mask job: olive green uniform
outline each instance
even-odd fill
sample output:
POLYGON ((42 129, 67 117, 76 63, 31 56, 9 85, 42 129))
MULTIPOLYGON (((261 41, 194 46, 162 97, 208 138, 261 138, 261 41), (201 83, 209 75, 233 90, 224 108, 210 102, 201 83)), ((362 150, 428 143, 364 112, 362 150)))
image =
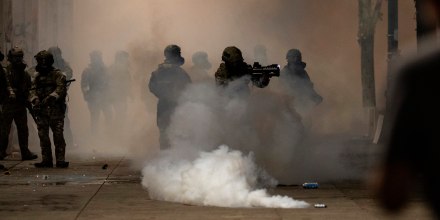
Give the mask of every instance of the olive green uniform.
POLYGON ((52 155, 51 144, 49 136, 49 128, 52 129, 55 148, 56 159, 57 163, 65 161, 65 149, 66 145, 63 133, 65 112, 66 108, 65 98, 67 93, 66 84, 66 76, 58 69, 53 68, 45 73, 38 71, 32 85, 29 98, 32 103, 34 99, 44 100, 51 95, 55 101, 47 103, 41 103, 39 109, 35 112, 38 129, 38 133, 40 140, 40 144, 42 152, 43 162, 52 163, 52 155))
POLYGON ((264 77, 259 77, 255 78, 251 76, 252 72, 252 67, 243 61, 242 52, 235 46, 225 48, 222 55, 222 60, 225 63, 221 63, 215 74, 215 78, 216 84, 222 86, 226 88, 234 95, 247 95, 251 92, 248 84, 252 81, 253 85, 262 88, 266 87, 269 83, 269 79, 264 77))

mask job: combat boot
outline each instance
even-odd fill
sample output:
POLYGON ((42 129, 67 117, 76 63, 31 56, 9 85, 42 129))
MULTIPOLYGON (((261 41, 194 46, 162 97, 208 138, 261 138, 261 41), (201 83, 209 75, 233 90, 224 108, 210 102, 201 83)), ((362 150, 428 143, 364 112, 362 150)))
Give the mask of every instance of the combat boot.
POLYGON ((59 168, 68 168, 69 164, 69 162, 61 161, 57 161, 56 163, 56 167, 59 168))
POLYGON ((27 152, 29 153, 22 154, 22 161, 29 160, 33 160, 38 158, 39 157, 35 154, 29 151, 27 152))
POLYGON ((51 168, 53 167, 53 163, 50 161, 43 161, 39 163, 35 163, 34 166, 37 168, 51 168))

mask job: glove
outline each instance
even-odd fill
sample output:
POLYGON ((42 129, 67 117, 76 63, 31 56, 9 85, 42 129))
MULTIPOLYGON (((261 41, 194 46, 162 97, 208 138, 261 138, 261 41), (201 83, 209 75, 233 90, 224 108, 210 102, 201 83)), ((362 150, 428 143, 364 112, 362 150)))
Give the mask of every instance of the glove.
POLYGON ((270 80, 270 76, 266 74, 263 74, 263 77, 259 80, 261 80, 261 84, 265 86, 267 86, 269 84, 270 80))
POLYGON ((42 104, 43 105, 48 106, 46 105, 51 105, 55 102, 56 98, 53 96, 50 95, 48 96, 47 97, 43 99, 42 104))

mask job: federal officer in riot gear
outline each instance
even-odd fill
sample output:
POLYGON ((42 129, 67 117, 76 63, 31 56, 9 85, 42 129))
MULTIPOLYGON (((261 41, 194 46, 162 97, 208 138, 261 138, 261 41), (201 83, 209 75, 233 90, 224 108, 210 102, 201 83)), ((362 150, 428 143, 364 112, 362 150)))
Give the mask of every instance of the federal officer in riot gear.
POLYGON ((29 99, 33 106, 33 114, 35 115, 40 141, 40 145, 42 152, 42 162, 33 164, 38 168, 53 167, 51 144, 49 136, 49 129, 51 129, 53 133, 53 139, 55 147, 56 167, 61 168, 67 168, 70 163, 65 161, 65 149, 66 145, 63 133, 66 104, 65 99, 67 94, 66 83, 66 77, 60 70, 53 67, 54 59, 52 54, 45 50, 36 53, 35 58, 37 61, 36 71, 36 76, 33 82, 30 94, 29 99))
POLYGON ((31 84, 31 78, 29 74, 26 70, 26 65, 23 60, 24 54, 23 50, 17 46, 8 51, 8 60, 10 63, 6 68, 5 74, 6 90, 6 94, 3 95, 4 99, 2 103, 2 114, 0 142, 0 159, 3 159, 6 155, 6 150, 8 146, 8 138, 13 120, 16 124, 22 160, 32 160, 37 158, 38 156, 29 151, 28 144, 29 132, 27 122, 27 112, 29 91, 31 84))
POLYGON ((68 62, 64 60, 64 59, 62 56, 62 52, 60 48, 56 46, 48 48, 48 52, 52 54, 54 58, 54 62, 53 67, 60 70, 61 72, 65 74, 66 78, 66 80, 71 80, 73 77, 73 71, 68 62))
POLYGON ((292 49, 287 52, 286 57, 288 63, 281 71, 280 79, 284 85, 288 93, 294 97, 294 101, 295 109, 303 116, 307 115, 311 108, 321 103, 323 99, 314 89, 314 86, 306 70, 305 71, 306 63, 302 59, 302 53, 297 49, 292 49))
POLYGON ((149 90, 158 98, 157 113, 157 124, 160 131, 160 146, 162 150, 170 147, 169 141, 166 135, 166 130, 170 123, 170 119, 177 105, 178 99, 187 85, 191 83, 191 79, 187 73, 181 67, 184 63, 184 59, 181 55, 181 48, 176 45, 168 45, 164 51, 165 59, 164 63, 160 64, 157 70, 152 73, 149 83, 149 90))
POLYGON ((110 66, 109 71, 109 75, 110 79, 109 86, 110 97, 109 98, 115 114, 119 117, 115 117, 115 124, 119 125, 122 130, 127 117, 128 99, 132 97, 131 86, 131 78, 129 60, 129 54, 125 51, 118 51, 115 56, 114 63, 110 66))
POLYGON ((270 83, 270 78, 267 74, 257 78, 251 76, 252 67, 245 62, 244 61, 241 50, 235 46, 231 46, 224 49, 222 56, 223 63, 221 63, 215 74, 215 80, 217 85, 224 86, 228 86, 235 93, 243 95, 249 94, 250 90, 248 84, 252 81, 253 85, 262 88, 266 87, 270 83))
MULTIPOLYGON (((54 62, 53 67, 60 70, 66 76, 66 80, 71 80, 73 77, 73 71, 69 63, 62 58, 62 53, 61 49, 57 46, 53 46, 48 49, 48 52, 52 54, 54 58, 54 62)), ((64 126, 65 136, 66 143, 68 147, 70 146, 74 146, 73 138, 73 134, 70 125, 70 119, 68 115, 68 107, 66 104, 65 122, 64 126)))
POLYGON ((208 55, 206 52, 202 51, 198 51, 192 55, 192 61, 193 65, 190 70, 191 78, 193 82, 204 82, 208 80, 212 80, 212 79, 209 75, 208 70, 210 70, 212 66, 208 59, 208 55))
POLYGON ((102 59, 102 53, 99 51, 92 51, 90 54, 90 63, 88 67, 83 71, 81 79, 81 87, 85 101, 87 102, 90 113, 91 123, 91 131, 94 136, 98 133, 98 124, 101 112, 103 113, 107 125, 109 128, 112 120, 112 113, 110 108, 109 91, 109 83, 110 79, 108 74, 107 69, 102 59))

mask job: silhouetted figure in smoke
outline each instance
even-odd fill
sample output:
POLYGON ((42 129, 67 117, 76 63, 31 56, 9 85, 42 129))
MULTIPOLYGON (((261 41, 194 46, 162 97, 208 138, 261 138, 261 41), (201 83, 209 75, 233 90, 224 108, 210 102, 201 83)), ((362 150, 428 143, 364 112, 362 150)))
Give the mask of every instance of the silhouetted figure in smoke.
POLYGON ((73 78, 73 71, 68 62, 66 62, 62 56, 62 52, 60 48, 56 46, 54 47, 50 47, 48 50, 48 52, 52 54, 54 58, 54 62, 53 66, 61 71, 66 76, 66 80, 69 80, 73 78))
POLYGON ((115 119, 115 123, 122 128, 127 117, 127 106, 128 98, 132 97, 131 88, 131 78, 129 60, 129 54, 125 51, 118 51, 115 56, 114 62, 109 69, 110 77, 110 97, 111 101, 114 111, 114 113, 118 115, 115 119))
POLYGON ((64 120, 66 108, 66 100, 67 92, 65 75, 59 70, 53 67, 54 59, 52 54, 45 50, 42 50, 34 56, 37 61, 35 78, 32 83, 32 88, 30 92, 29 99, 33 107, 33 113, 35 117, 38 128, 38 132, 40 140, 40 145, 42 153, 42 162, 33 164, 38 168, 48 168, 53 166, 51 143, 49 135, 49 129, 51 129, 53 133, 53 140, 55 148, 56 163, 56 167, 61 168, 67 168, 70 163, 65 161, 65 152, 66 144, 63 133, 64 127, 64 120))
MULTIPOLYGON (((54 47, 49 47, 48 52, 52 54, 54 58, 54 65, 53 63, 54 68, 58 69, 66 76, 66 80, 71 80, 73 77, 73 71, 68 62, 65 61, 62 56, 62 52, 60 48, 56 46, 54 47)), ((70 125, 70 120, 68 114, 68 105, 66 105, 65 122, 64 124, 65 136, 67 146, 74 146, 73 138, 73 134, 70 125)))
POLYGON ((1 104, 2 106, 1 136, 0 143, 0 159, 3 159, 6 155, 6 150, 8 146, 8 139, 12 123, 14 121, 17 128, 18 137, 22 160, 32 160, 37 158, 38 156, 29 151, 28 144, 29 132, 27 122, 27 108, 29 105, 28 98, 31 85, 31 78, 29 74, 26 70, 26 65, 23 60, 24 54, 23 50, 17 46, 8 51, 8 60, 10 63, 6 68, 5 74, 4 74, 6 83, 7 93, 3 95, 4 99, 1 104))
POLYGON ((191 78, 193 82, 205 82, 213 79, 209 75, 208 70, 210 70, 212 66, 208 59, 208 55, 205 51, 200 51, 195 53, 192 56, 192 61, 193 65, 190 70, 191 78))
POLYGON ((254 62, 257 62, 264 66, 268 65, 267 50, 265 46, 259 44, 254 47, 254 62))
POLYGON ((256 78, 251 77, 251 71, 252 67, 244 62, 241 50, 234 46, 232 46, 224 49, 222 56, 222 60, 225 63, 221 63, 215 74, 215 80, 217 85, 226 87, 235 95, 249 95, 250 91, 248 84, 252 81, 253 85, 262 88, 266 87, 270 81, 270 77, 266 75, 262 75, 262 77, 256 78))
POLYGON ((310 111, 313 107, 321 103, 323 99, 314 89, 314 86, 305 68, 306 67, 306 63, 302 61, 302 56, 301 52, 297 49, 292 49, 287 52, 286 58, 288 63, 281 71, 280 79, 284 87, 287 91, 288 95, 293 96, 294 107, 301 116, 305 117, 310 111))
POLYGON ((91 126, 91 131, 93 135, 97 135, 99 125, 98 125, 101 112, 103 113, 107 127, 110 128, 111 126, 112 115, 110 107, 108 92, 109 92, 109 75, 102 59, 102 55, 100 51, 94 51, 90 53, 90 63, 88 67, 83 71, 81 79, 81 87, 84 98, 87 103, 90 112, 91 126))
MULTIPOLYGON (((7 96, 7 90, 5 71, 2 64, 1 63, 4 59, 4 55, 0 50, 0 122, 4 121, 3 120, 3 115, 2 111, 3 103, 7 96)), ((2 127, 0 123, 0 141, 2 138, 2 127)), ((0 169, 3 169, 4 167, 4 166, 0 164, 0 169)))
POLYGON ((160 64, 157 70, 152 73, 149 83, 149 90, 158 98, 157 113, 157 125, 160 131, 160 146, 162 150, 171 147, 167 136, 166 131, 170 123, 170 119, 178 103, 178 99, 187 85, 191 83, 191 79, 187 73, 181 67, 184 63, 184 59, 181 55, 181 48, 176 45, 168 45, 164 51, 165 59, 164 63, 160 64))
MULTIPOLYGON (((378 182, 378 197, 387 210, 396 211, 401 210, 408 201, 409 195, 418 188, 416 182, 420 182, 425 196, 436 215, 436 219, 440 219, 440 174, 438 170, 440 166, 440 108, 437 101, 440 96, 438 85, 440 81, 440 49, 435 41, 435 46, 429 45, 433 50, 428 53, 424 52, 414 60, 405 64, 396 74, 396 85, 393 90, 390 100, 391 106, 387 106, 391 114, 387 116, 393 118, 390 128, 389 136, 386 137, 387 149, 385 160, 382 166, 382 175, 378 182)), ((433 17, 424 17, 424 21, 429 21, 435 27, 440 21, 440 0, 424 0, 419 2, 426 11, 422 10, 420 15, 433 17)))

